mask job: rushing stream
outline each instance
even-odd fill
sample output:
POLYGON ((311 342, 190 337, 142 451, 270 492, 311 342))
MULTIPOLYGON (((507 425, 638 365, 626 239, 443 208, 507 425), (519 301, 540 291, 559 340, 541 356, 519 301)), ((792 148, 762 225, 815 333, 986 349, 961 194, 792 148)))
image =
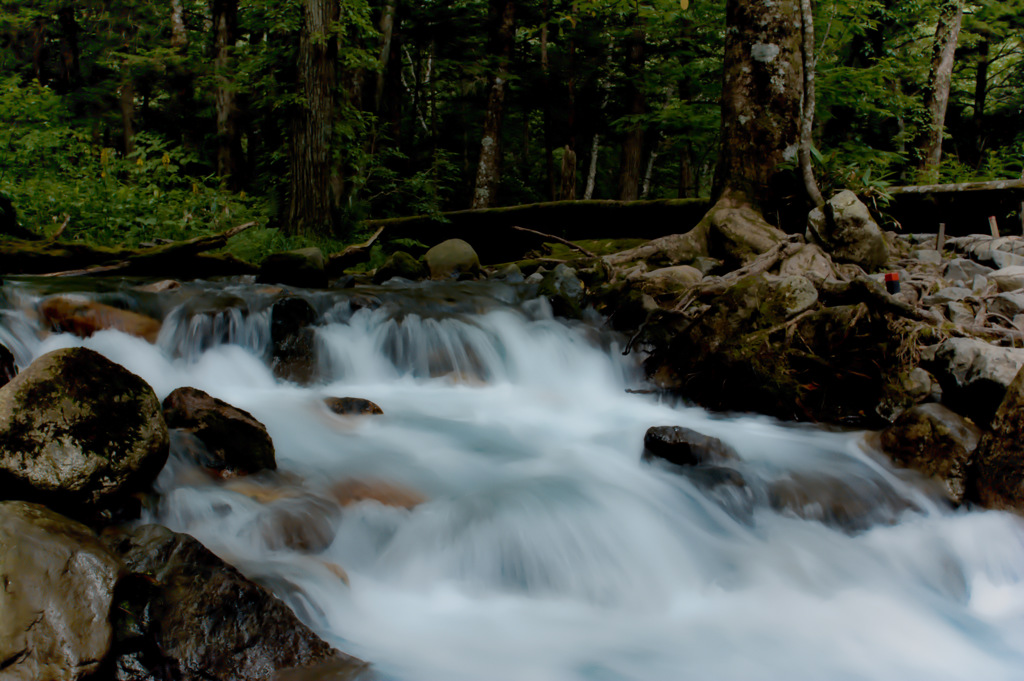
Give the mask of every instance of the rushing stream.
POLYGON ((783 425, 762 417, 721 417, 645 395, 635 357, 622 357, 621 340, 592 325, 554 320, 547 305, 520 286, 481 284, 304 293, 325 322, 316 329, 321 380, 308 388, 276 378, 269 367, 270 306, 278 292, 240 283, 194 284, 157 296, 112 283, 89 295, 165 318, 157 345, 111 330, 84 340, 62 333, 41 338, 29 310, 44 292, 37 281, 6 281, 0 341, 12 348, 21 367, 49 349, 79 344, 95 349, 148 380, 161 399, 178 386, 192 385, 250 412, 267 426, 276 446, 278 473, 218 483, 174 455, 157 483, 162 499, 144 518, 192 535, 288 602, 319 634, 344 651, 372 662, 383 678, 414 681, 729 680, 1019 680, 1024 678, 1024 523, 1007 513, 952 510, 911 474, 894 469, 867 445, 865 435, 783 425), (721 439, 740 452, 732 477, 686 474, 641 461, 644 432, 654 425, 682 425, 721 439), (340 508, 336 489, 351 480, 380 481, 427 499, 410 509, 366 501, 340 508), (382 416, 338 417, 324 406, 323 397, 366 397, 382 407, 382 416))

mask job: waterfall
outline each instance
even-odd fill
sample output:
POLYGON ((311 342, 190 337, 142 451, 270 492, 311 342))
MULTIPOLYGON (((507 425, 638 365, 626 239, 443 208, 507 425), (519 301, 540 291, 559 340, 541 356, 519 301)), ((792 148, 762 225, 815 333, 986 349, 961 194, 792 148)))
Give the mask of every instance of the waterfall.
MULTIPOLYGON (((83 340, 63 333, 40 337, 38 323, 24 312, 47 291, 26 280, 5 282, 0 337, 22 364, 54 348, 85 344, 148 380, 161 399, 178 386, 193 385, 253 414, 266 425, 276 445, 277 473, 216 482, 174 454, 157 482, 161 500, 143 518, 192 535, 285 600, 319 634, 342 650, 373 662, 383 678, 413 681, 756 679, 814 680, 1021 679, 1024 668, 1024 523, 1008 513, 950 508, 913 473, 892 467, 859 433, 784 424, 756 415, 719 415, 631 390, 645 387, 635 357, 621 355, 623 341, 594 323, 558 321, 526 285, 439 285, 305 293, 322 321, 314 330, 320 380, 307 387, 276 378, 270 366, 270 308, 279 293, 233 282, 191 284, 162 298, 163 329, 156 345, 111 330, 83 340), (722 477, 641 462, 644 432, 655 425, 681 425, 721 439, 741 457, 722 477), (389 505, 370 500, 342 505, 353 481, 407 492, 415 501, 389 505), (361 397, 380 405, 383 416, 338 416, 325 407, 325 397, 361 397)), ((123 287, 86 295, 119 296, 156 308, 123 287)))

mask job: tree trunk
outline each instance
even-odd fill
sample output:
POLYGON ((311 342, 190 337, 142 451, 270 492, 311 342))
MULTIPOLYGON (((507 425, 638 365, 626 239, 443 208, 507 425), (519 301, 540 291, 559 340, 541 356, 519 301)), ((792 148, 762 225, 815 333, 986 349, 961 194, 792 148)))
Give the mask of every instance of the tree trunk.
POLYGON ((561 169, 561 183, 560 200, 574 201, 576 198, 576 173, 577 157, 575 152, 568 143, 564 148, 561 169))
POLYGON ((944 122, 949 96, 951 77, 963 13, 963 0, 943 0, 935 36, 934 50, 931 67, 930 84, 925 96, 925 106, 929 120, 926 136, 921 148, 921 161, 919 167, 921 181, 928 182, 937 180, 941 159, 944 122))
POLYGON ((332 161, 332 130, 334 119, 335 66, 337 47, 331 33, 337 10, 336 0, 304 0, 304 19, 299 41, 298 64, 299 91, 303 100, 292 116, 289 150, 290 172, 290 204, 287 225, 291 234, 326 235, 333 233, 335 211, 338 206, 339 179, 332 161))
POLYGON ((80 63, 80 51, 78 36, 81 30, 76 20, 74 4, 69 4, 59 8, 59 22, 61 29, 61 70, 60 77, 63 91, 75 89, 79 86, 81 78, 80 63))
POLYGON ((184 21, 184 13, 183 0, 171 0, 171 46, 177 50, 181 50, 188 46, 188 37, 186 27, 184 21))
POLYGON ((796 159, 799 145, 799 127, 803 78, 801 57, 800 0, 777 0, 771 3, 728 0, 726 7, 727 24, 722 105, 721 146, 714 184, 713 196, 742 195, 743 199, 761 207, 772 195, 772 187, 780 164, 796 159))
POLYGON ((230 187, 237 190, 243 185, 243 170, 245 166, 241 141, 240 114, 237 104, 237 97, 232 83, 231 52, 237 39, 237 22, 238 0, 213 0, 215 86, 214 91, 218 148, 217 153, 217 172, 219 177, 227 179, 230 187))
POLYGON ((692 143, 686 142, 680 152, 680 170, 678 199, 697 197, 697 192, 692 159, 692 143))
POLYGON ((592 199, 593 194, 596 182, 597 167, 599 148, 599 134, 595 133, 592 142, 586 186, 583 199, 588 200, 592 199))
POLYGON ((491 12, 499 17, 495 39, 496 52, 498 59, 497 68, 490 87, 474 190, 471 207, 475 209, 495 206, 501 171, 501 134, 509 67, 514 41, 514 24, 515 2, 511 0, 491 0, 491 12))
POLYGON ((825 201, 817 184, 813 171, 811 152, 813 141, 813 128, 815 112, 815 79, 816 59, 814 53, 814 24, 811 0, 800 0, 801 14, 802 44, 803 91, 802 110, 800 128, 799 165, 805 189, 812 205, 817 208, 824 205, 825 201))
POLYGON ((541 41, 540 46, 541 56, 543 104, 543 130, 545 150, 545 167, 550 199, 554 200, 557 195, 557 191, 554 167, 554 157, 552 128, 550 68, 548 53, 549 29, 550 0, 544 0, 543 7, 543 21, 541 29, 541 41))
POLYGON ((126 78, 119 90, 119 104, 122 122, 122 139, 123 151, 126 156, 134 151, 135 90, 133 79, 129 70, 126 74, 126 78))
POLYGON ((978 165, 980 165, 985 150, 984 117, 988 88, 988 74, 990 63, 990 41, 985 37, 978 46, 978 62, 976 72, 976 78, 974 98, 974 109, 972 119, 975 132, 975 149, 978 165))
POLYGON ((396 0, 386 0, 383 7, 380 20, 379 59, 380 69, 377 74, 374 101, 374 112, 379 114, 382 106, 388 69, 392 51, 392 41, 394 30, 397 5, 396 0))
MULTIPOLYGON (((631 124, 623 143, 619 188, 620 199, 624 201, 637 200, 639 191, 642 169, 645 131, 642 123, 638 121, 631 124)), ((635 26, 626 44, 625 74, 626 78, 626 97, 629 103, 629 114, 633 116, 643 115, 646 111, 646 104, 643 90, 638 86, 643 71, 645 35, 638 15, 634 15, 635 26)))

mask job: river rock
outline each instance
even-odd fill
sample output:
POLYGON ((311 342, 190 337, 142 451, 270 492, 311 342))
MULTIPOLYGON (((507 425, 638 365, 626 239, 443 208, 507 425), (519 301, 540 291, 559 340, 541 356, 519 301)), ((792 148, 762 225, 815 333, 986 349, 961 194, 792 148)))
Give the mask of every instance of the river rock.
POLYGON ((425 264, 404 251, 396 251, 375 272, 372 279, 374 284, 381 284, 395 277, 414 281, 422 279, 429 275, 429 271, 425 264))
POLYGON ((981 340, 965 338, 951 338, 940 344, 934 353, 933 372, 943 386, 944 400, 954 411, 967 416, 980 425, 988 424, 1006 394, 1006 390, 1019 370, 1024 364, 1024 350, 996 346, 981 340))
POLYGON ((129 534, 111 537, 108 542, 132 572, 145 577, 135 582, 136 592, 123 594, 125 613, 135 624, 135 649, 157 650, 177 681, 269 681, 278 670, 336 661, 353 674, 368 667, 363 662, 335 650, 304 625, 284 603, 214 555, 194 538, 154 525, 146 525, 129 534))
POLYGON ((581 315, 584 302, 584 286, 572 268, 560 263, 550 272, 544 274, 538 288, 538 295, 546 297, 551 304, 554 314, 562 317, 578 319, 581 315))
POLYGON ((425 253, 424 260, 430 272, 430 278, 436 280, 458 278, 458 279, 479 277, 481 271, 479 257, 470 244, 460 239, 449 239, 433 247, 425 253))
POLYGON ((275 253, 266 257, 261 264, 257 281, 261 283, 280 284, 291 286, 307 288, 326 288, 328 281, 325 259, 321 249, 314 247, 310 247, 284 252, 275 253))
POLYGON ((971 499, 991 508, 1011 510, 1024 515, 1024 419, 1020 418, 1024 410, 1024 371, 1020 371, 1014 378, 992 421, 990 430, 982 436, 968 472, 968 494, 971 499))
POLYGON ((868 208, 852 191, 844 190, 828 201, 824 207, 812 210, 808 216, 807 239, 822 246, 834 259, 859 265, 869 272, 884 266, 888 259, 888 249, 881 230, 871 216, 868 208))
POLYGON ((659 458, 680 466, 694 466, 704 464, 715 464, 740 459, 735 450, 718 439, 681 426, 656 426, 648 429, 644 438, 644 458, 659 458))
POLYGON ((654 296, 677 295, 691 288, 703 278, 702 272, 697 268, 687 265, 679 265, 650 271, 639 275, 636 280, 636 284, 641 292, 654 296))
POLYGON ((815 306, 818 301, 818 291, 808 278, 798 275, 792 275, 772 282, 773 288, 773 304, 777 306, 781 316, 789 318, 808 310, 815 306))
POLYGON ((831 258, 816 244, 801 244, 794 253, 781 262, 779 272, 781 276, 802 276, 814 283, 820 285, 823 281, 836 277, 835 269, 831 258))
POLYGON ((1016 316, 1024 311, 1024 292, 1016 291, 1014 292, 1001 293, 994 297, 986 301, 986 308, 989 313, 1001 315, 1010 321, 1016 316))
POLYGON ((104 304, 78 296, 58 295, 43 300, 39 306, 39 315, 52 328, 86 338, 101 330, 114 329, 146 340, 151 343, 156 342, 161 328, 161 322, 145 315, 104 304))
POLYGON ((0 677, 6 681, 69 681, 90 678, 97 672, 112 643, 112 628, 108 620, 114 603, 114 589, 124 570, 120 560, 105 547, 91 530, 40 505, 16 501, 0 501, 0 606, 0 677))
POLYGON ((340 515, 339 506, 327 500, 310 495, 283 497, 268 504, 255 521, 265 545, 272 550, 288 549, 300 553, 320 553, 330 546, 335 537, 337 521, 340 515))
POLYGON ((941 265, 943 261, 942 255, 939 251, 932 249, 920 249, 911 251, 910 258, 922 264, 933 265, 941 265))
POLYGON ((394 483, 377 480, 368 480, 346 479, 332 485, 327 493, 342 506, 346 506, 367 501, 374 501, 386 506, 410 509, 426 501, 425 497, 415 490, 394 483))
POLYGON ((992 261, 997 268, 1002 268, 1019 267, 1024 266, 1024 256, 1018 254, 997 250, 993 250, 990 257, 992 261))
POLYGON ((54 350, 37 359, 0 390, 0 495, 39 502, 67 511, 83 504, 91 512, 107 508, 131 494, 146 489, 162 468, 168 456, 168 434, 156 395, 145 381, 94 351, 83 348, 54 350))
POLYGON ((949 287, 940 290, 933 294, 925 296, 920 303, 926 306, 944 305, 953 302, 958 302, 963 300, 972 295, 972 290, 967 288, 959 287, 949 287))
POLYGON ((988 279, 996 284, 1000 291, 1015 291, 1024 288, 1024 266, 1010 266, 994 271, 987 275, 988 279))
POLYGON ((365 415, 380 415, 384 412, 378 405, 371 401, 362 398, 346 397, 328 397, 323 399, 326 405, 333 413, 344 416, 365 415))
POLYGON ((901 496, 894 488, 873 478, 855 476, 847 478, 823 474, 797 472, 769 483, 767 491, 769 506, 778 513, 817 522, 850 533, 860 532, 878 524, 893 525, 898 521, 901 514, 912 507, 911 503, 901 496))
POLYGON ((946 280, 951 281, 972 282, 977 275, 987 276, 995 270, 991 268, 983 265, 972 260, 961 258, 957 258, 949 262, 946 266, 943 275, 946 280))
POLYGON ((0 388, 4 385, 17 374, 17 370, 16 361, 12 352, 5 346, 0 343, 0 388))
POLYGON ((949 498, 958 505, 964 500, 965 484, 968 462, 981 437, 981 430, 973 423, 940 404, 932 403, 912 407, 901 414, 892 425, 881 433, 881 444, 884 451, 899 465, 914 469, 942 484, 949 498))
POLYGON ((275 375, 279 378, 305 385, 314 381, 318 375, 318 358, 315 332, 311 327, 318 319, 317 312, 307 300, 297 297, 286 297, 275 302, 271 309, 271 332, 272 358, 271 367, 275 375))
POLYGON ((273 443, 264 425, 248 413, 193 387, 183 387, 175 390, 165 398, 163 405, 165 419, 170 428, 180 429, 198 438, 204 446, 195 462, 223 476, 244 475, 267 469, 277 469, 273 443))
POLYGON ((963 302, 951 302, 946 305, 946 315, 949 320, 958 325, 967 326, 974 324, 975 314, 973 309, 963 302))

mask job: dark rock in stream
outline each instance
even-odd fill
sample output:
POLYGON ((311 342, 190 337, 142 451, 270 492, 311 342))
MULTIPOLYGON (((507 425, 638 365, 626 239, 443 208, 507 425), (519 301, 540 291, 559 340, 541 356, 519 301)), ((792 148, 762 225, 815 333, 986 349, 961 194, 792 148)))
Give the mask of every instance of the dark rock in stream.
POLYGON ((0 388, 11 380, 17 373, 16 361, 12 352, 5 346, 0 343, 0 388))
POLYGON ((771 508, 779 513, 817 522, 851 533, 862 531, 878 524, 895 525, 902 513, 913 508, 913 504, 898 493, 894 488, 879 480, 866 477, 842 477, 796 472, 784 478, 772 481, 767 487, 768 501, 771 508))
POLYGON ((687 428, 678 426, 657 426, 648 429, 644 437, 645 457, 657 457, 680 466, 695 466, 703 464, 711 464, 740 459, 735 450, 720 440, 687 428))
POLYGON ((262 262, 257 280, 260 283, 268 283, 307 288, 326 288, 328 281, 325 258, 319 248, 311 247, 296 250, 271 254, 262 262))
POLYGON ((265 426, 248 413, 193 387, 183 387, 177 389, 165 398, 163 405, 165 419, 170 428, 180 429, 195 436, 205 448, 192 450, 197 463, 223 476, 244 475, 267 469, 276 470, 274 446, 265 426))
POLYGON ((991 508, 1010 510, 1024 515, 1024 420, 1021 416, 1024 411, 1024 370, 1020 370, 1012 382, 992 421, 991 430, 983 435, 968 470, 968 494, 971 499, 991 508))
POLYGON ((582 283, 574 270, 564 264, 558 264, 553 271, 545 273, 539 284, 538 294, 547 298, 551 305, 553 313, 558 316, 576 319, 581 317, 584 303, 585 291, 582 283))
POLYGON ((107 549, 90 529, 37 504, 14 501, 0 502, 0 602, 0 677, 7 681, 38 679, 50 681, 74 681, 93 677, 111 647, 112 629, 108 619, 115 602, 115 586, 124 571, 120 560, 107 549))
POLYGON ((296 297, 288 297, 275 302, 271 310, 272 369, 278 378, 293 381, 303 385, 311 383, 317 378, 318 359, 315 333, 311 327, 318 319, 317 312, 307 300, 296 297))
POLYGON ((0 390, 0 496, 40 502, 77 516, 95 514, 124 502, 129 495, 146 490, 166 462, 168 454, 168 434, 156 395, 145 381, 96 352, 83 348, 56 349, 37 359, 0 390))
POLYGON ((321 639, 280 600, 217 557, 194 538, 150 524, 127 534, 109 537, 107 541, 137 578, 127 581, 120 597, 121 607, 115 612, 120 640, 119 656, 113 663, 116 679, 168 678, 177 681, 267 681, 284 669, 329 664, 337 670, 340 678, 357 678, 369 671, 366 663, 336 650, 321 639), (149 676, 138 673, 155 667, 159 672, 149 676))
POLYGON ((429 270, 423 262, 402 251, 397 251, 391 255, 383 265, 377 269, 372 278, 373 284, 380 284, 396 277, 414 281, 428 277, 429 270))
POLYGON ((43 300, 39 306, 39 313, 42 319, 54 329, 86 338, 101 330, 114 329, 146 340, 151 343, 155 343, 161 329, 161 322, 151 317, 128 310, 122 309, 78 296, 58 295, 43 300))
POLYGON ((382 415, 383 411, 378 405, 371 401, 362 398, 344 397, 328 397, 323 399, 326 405, 333 413, 344 416, 363 415, 382 415))

